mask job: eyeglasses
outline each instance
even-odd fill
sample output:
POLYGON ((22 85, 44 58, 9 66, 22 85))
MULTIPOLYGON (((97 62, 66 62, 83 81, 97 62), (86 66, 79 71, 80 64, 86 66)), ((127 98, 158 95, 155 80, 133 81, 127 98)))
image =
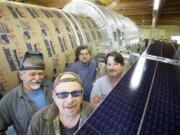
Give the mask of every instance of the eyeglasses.
POLYGON ((82 95, 82 90, 75 90, 77 91, 67 92, 58 92, 60 93, 55 92, 58 98, 63 99, 68 97, 70 93, 72 97, 78 97, 82 95))

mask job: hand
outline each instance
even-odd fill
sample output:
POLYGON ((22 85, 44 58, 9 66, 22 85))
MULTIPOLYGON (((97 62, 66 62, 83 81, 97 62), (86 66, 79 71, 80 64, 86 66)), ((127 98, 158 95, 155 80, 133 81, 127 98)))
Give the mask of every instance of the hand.
POLYGON ((99 96, 94 96, 92 99, 91 104, 93 108, 97 108, 100 104, 102 100, 103 99, 99 96))
POLYGON ((100 96, 94 96, 93 98, 93 102, 96 103, 100 103, 102 99, 101 98, 100 96))

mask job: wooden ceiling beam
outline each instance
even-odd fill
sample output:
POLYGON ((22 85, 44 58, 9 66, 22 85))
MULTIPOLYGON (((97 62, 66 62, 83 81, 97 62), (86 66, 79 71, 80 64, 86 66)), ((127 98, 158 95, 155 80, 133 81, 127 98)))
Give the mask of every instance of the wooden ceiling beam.
POLYGON ((161 15, 161 17, 175 17, 179 18, 180 17, 180 13, 171 12, 167 13, 169 12, 162 12, 161 15))
POLYGON ((25 3, 33 4, 43 6, 50 7, 61 8, 65 6, 63 5, 65 5, 72 0, 24 0, 25 3))
POLYGON ((168 25, 166 24, 171 25, 180 25, 180 19, 163 19, 163 18, 159 20, 158 25, 168 25))
POLYGON ((150 8, 143 8, 139 9, 136 8, 132 9, 117 9, 113 11, 122 11, 135 12, 140 12, 147 11, 152 12, 152 9, 150 8))
POLYGON ((153 7, 153 2, 149 0, 150 1, 145 1, 137 2, 133 1, 135 2, 128 2, 130 1, 124 2, 124 3, 120 1, 120 4, 115 7, 115 9, 123 9, 130 8, 134 8, 138 9, 136 8, 149 7, 153 7))
POLYGON ((180 6, 180 2, 172 2, 170 3, 166 3, 162 6, 165 7, 175 7, 173 6, 177 7, 180 6))
POLYGON ((120 12, 116 12, 119 14, 131 16, 132 15, 150 15, 148 14, 152 15, 152 12, 147 11, 141 12, 134 12, 122 11, 118 11, 120 12))
POLYGON ((49 7, 62 8, 68 3, 72 0, 55 0, 55 1, 48 4, 49 7))
POLYGON ((159 11, 163 14, 168 14, 166 15, 170 14, 174 14, 178 16, 180 16, 180 9, 179 11, 175 11, 174 9, 174 11, 170 10, 162 10, 164 11, 159 11))
POLYGON ((133 21, 138 25, 151 25, 152 21, 153 20, 144 20, 146 21, 139 20, 135 20, 137 21, 133 21))
POLYGON ((31 0, 24 0, 24 3, 36 5, 42 6, 46 6, 47 5, 42 3, 42 2, 31 0))
POLYGON ((138 16, 132 15, 134 16, 131 15, 127 17, 129 17, 132 18, 136 20, 136 19, 139 20, 143 20, 148 18, 148 19, 152 20, 152 15, 145 15, 141 16, 137 15, 138 16))
POLYGON ((128 16, 134 15, 138 15, 136 16, 141 15, 152 15, 152 12, 147 11, 141 12, 127 12, 121 11, 123 12, 117 12, 120 14, 128 16))

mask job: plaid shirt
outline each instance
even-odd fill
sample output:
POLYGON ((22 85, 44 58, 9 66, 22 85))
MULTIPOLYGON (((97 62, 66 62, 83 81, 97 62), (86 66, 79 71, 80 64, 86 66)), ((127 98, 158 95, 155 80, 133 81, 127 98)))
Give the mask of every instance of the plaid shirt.
POLYGON ((60 124, 58 115, 57 115, 53 122, 54 129, 55 135, 60 135, 60 124))

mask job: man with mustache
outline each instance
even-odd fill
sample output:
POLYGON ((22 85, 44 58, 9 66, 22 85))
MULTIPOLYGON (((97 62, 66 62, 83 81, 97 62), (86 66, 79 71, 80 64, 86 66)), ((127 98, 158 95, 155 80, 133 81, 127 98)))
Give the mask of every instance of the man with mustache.
POLYGON ((52 98, 53 96, 54 103, 49 105, 45 108, 44 109, 37 112, 33 117, 29 126, 27 135, 73 135, 87 119, 93 110, 89 103, 83 101, 83 94, 84 90, 82 81, 78 75, 72 72, 64 72, 57 76, 57 77, 54 82, 53 87, 52 98))
POLYGON ((90 98, 91 98, 90 104, 94 107, 95 109, 110 92, 115 86, 118 83, 122 76, 124 67, 124 60, 122 56, 118 53, 113 51, 113 52, 108 53, 105 60, 107 71, 107 75, 105 75, 96 80, 93 86, 93 87, 90 98))
POLYGON ((90 48, 89 50, 88 46, 81 46, 77 47, 75 54, 76 52, 76 61, 69 69, 69 71, 73 72, 79 75, 82 81, 83 81, 84 87, 84 93, 83 97, 85 101, 89 102, 90 100, 90 95, 92 88, 93 85, 92 84, 95 78, 97 65, 97 61, 95 60, 91 60, 90 52, 90 48))
POLYGON ((29 123, 30 123, 31 118, 35 112, 49 104, 52 103, 52 99, 51 95, 52 91, 52 83, 48 81, 44 80, 44 72, 45 66, 43 56, 41 53, 34 53, 26 52, 23 61, 20 66, 19 76, 20 76, 21 81, 22 81, 20 85, 14 88, 7 93, 0 101, 0 135, 3 135, 9 126, 13 125, 18 135, 26 135, 29 123))

